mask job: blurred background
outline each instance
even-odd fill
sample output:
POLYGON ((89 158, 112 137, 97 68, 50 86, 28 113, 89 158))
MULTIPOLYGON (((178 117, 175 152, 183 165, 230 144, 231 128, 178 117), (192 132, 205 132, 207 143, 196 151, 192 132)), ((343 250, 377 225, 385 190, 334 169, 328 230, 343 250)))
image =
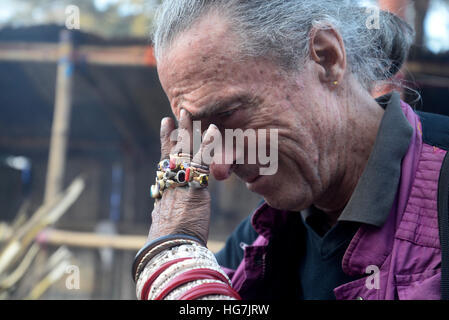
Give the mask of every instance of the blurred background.
MULTIPOLYGON (((171 115, 169 105, 158 80, 152 48, 148 34, 158 0, 1 0, 0 5, 0 299, 136 299, 130 269, 134 255, 144 243, 148 232, 153 202, 149 195, 149 187, 155 179, 155 165, 159 159, 159 124, 162 117, 171 115)), ((417 37, 408 62, 399 75, 410 89, 403 91, 403 98, 417 109, 449 115, 449 0, 378 0, 379 5, 399 15, 415 26, 417 37)), ((249 215, 262 199, 251 193, 235 177, 223 182, 211 181, 212 203, 212 220, 209 248, 218 251, 226 238, 242 219, 249 215)), ((362 1, 370 4, 378 1, 362 1)))

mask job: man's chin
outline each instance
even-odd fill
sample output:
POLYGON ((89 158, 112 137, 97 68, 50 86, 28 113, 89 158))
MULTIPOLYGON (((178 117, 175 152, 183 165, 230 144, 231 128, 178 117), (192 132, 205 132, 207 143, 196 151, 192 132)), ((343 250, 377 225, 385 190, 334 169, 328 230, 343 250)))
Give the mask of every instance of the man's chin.
POLYGON ((250 182, 245 182, 246 186, 249 190, 262 196, 263 197, 269 196, 277 192, 279 188, 278 184, 276 183, 276 179, 274 175, 259 175, 258 177, 250 182))
POLYGON ((270 198, 264 197, 264 201, 272 208, 277 210, 286 211, 292 211, 290 207, 289 209, 289 206, 286 206, 285 203, 283 203, 281 202, 270 198))
POLYGON ((285 197, 280 196, 277 194, 273 194, 266 196, 267 195, 262 195, 264 199, 265 202, 271 207, 278 210, 283 210, 287 211, 298 212, 307 208, 312 204, 305 204, 306 201, 297 201, 300 199, 289 199, 285 197))

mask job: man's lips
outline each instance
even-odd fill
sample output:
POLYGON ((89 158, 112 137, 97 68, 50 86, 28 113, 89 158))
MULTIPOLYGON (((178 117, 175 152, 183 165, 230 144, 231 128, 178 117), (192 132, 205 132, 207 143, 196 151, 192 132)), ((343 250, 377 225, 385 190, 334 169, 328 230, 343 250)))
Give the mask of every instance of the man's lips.
POLYGON ((240 180, 248 184, 251 184, 255 182, 261 177, 259 170, 259 167, 255 165, 239 166, 236 165, 233 171, 234 174, 239 177, 240 180))
POLYGON ((269 193, 271 189, 271 182, 270 184, 268 179, 267 181, 267 176, 261 175, 257 175, 247 180, 246 184, 247 188, 251 191, 259 194, 260 195, 265 195, 269 193))
POLYGON ((246 179, 246 183, 249 183, 250 184, 255 182, 260 176, 261 175, 258 175, 254 176, 248 179, 246 179))

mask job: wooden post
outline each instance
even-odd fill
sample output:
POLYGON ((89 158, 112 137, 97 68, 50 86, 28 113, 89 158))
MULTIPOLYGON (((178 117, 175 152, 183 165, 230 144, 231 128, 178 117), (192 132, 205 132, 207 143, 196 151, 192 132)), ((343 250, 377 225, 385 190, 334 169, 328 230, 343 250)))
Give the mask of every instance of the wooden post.
POLYGON ((44 200, 44 204, 52 200, 63 188, 67 144, 70 124, 71 104, 71 92, 73 73, 73 47, 71 39, 71 33, 67 30, 62 30, 60 34, 59 59, 58 63, 55 93, 55 102, 51 135, 48 164, 44 200))
POLYGON ((415 41, 415 45, 419 47, 424 47, 425 45, 425 41, 424 22, 428 12, 430 3, 430 0, 420 0, 418 1, 414 1, 415 13, 415 30, 416 34, 415 41))
MULTIPOLYGON (((410 5, 410 0, 378 0, 378 2, 380 9, 390 12, 401 18, 405 21, 409 20, 408 19, 407 14, 407 10, 410 5)), ((382 84, 379 86, 377 86, 373 89, 372 94, 375 98, 382 96, 394 90, 403 92, 402 88, 397 86, 393 84, 382 84)), ((404 79, 404 75, 401 69, 393 78, 400 82, 404 79)))

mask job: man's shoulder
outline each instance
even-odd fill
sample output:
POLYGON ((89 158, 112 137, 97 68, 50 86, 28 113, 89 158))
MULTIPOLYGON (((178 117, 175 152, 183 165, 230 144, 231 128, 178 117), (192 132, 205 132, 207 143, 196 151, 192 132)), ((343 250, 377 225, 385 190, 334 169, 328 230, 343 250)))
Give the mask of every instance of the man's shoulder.
POLYGON ((417 113, 421 121, 422 127, 423 138, 423 142, 430 145, 446 150, 449 150, 449 117, 443 115, 437 114, 418 111, 417 113))

